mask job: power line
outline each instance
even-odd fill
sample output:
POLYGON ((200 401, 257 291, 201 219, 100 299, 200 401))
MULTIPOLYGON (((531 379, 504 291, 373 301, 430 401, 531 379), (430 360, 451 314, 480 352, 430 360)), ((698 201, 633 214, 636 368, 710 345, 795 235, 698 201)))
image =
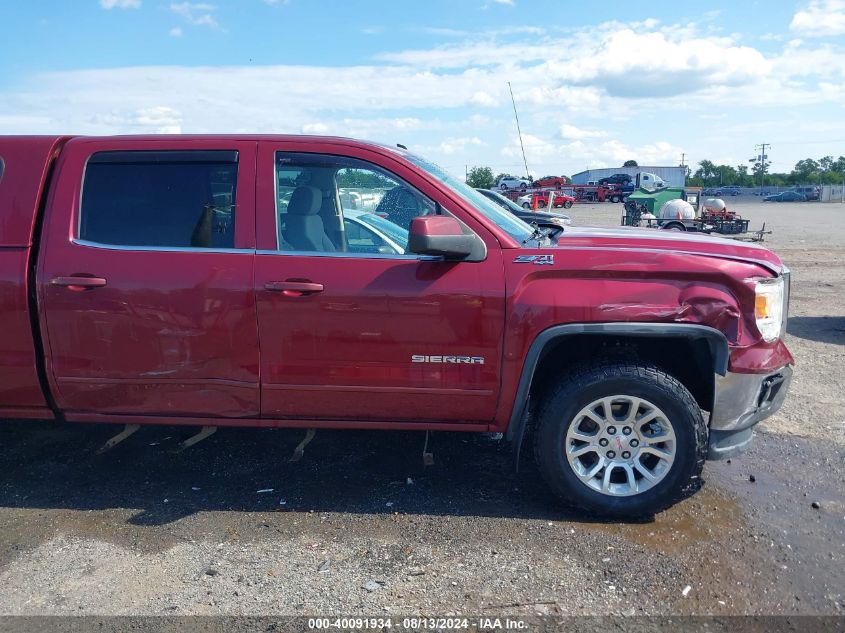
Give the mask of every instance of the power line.
POLYGON ((512 83, 508 82, 509 89, 512 100, 516 123, 521 147, 524 164, 525 168, 525 175, 527 179, 529 177, 529 173, 527 165, 527 161, 525 155, 524 146, 522 138, 521 133, 515 101, 512 90, 511 84, 512 83))

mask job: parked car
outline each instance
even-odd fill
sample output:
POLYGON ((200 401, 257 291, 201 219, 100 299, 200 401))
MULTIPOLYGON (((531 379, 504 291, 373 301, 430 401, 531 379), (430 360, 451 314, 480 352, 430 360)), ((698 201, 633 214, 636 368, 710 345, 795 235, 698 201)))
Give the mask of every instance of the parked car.
POLYGON ((405 254, 408 242, 408 231, 388 219, 376 214, 344 208, 343 212, 344 220, 344 229, 346 234, 347 252, 362 253, 405 254))
POLYGON ((724 197, 727 196, 737 196, 741 194, 740 187, 736 186, 724 186, 716 190, 715 195, 724 197))
POLYGON ((765 196, 763 200, 765 202, 791 202, 806 201, 807 199, 803 194, 793 191, 784 191, 776 194, 765 196))
POLYGON ((794 362, 784 342, 790 273, 776 254, 760 246, 669 232, 657 239, 652 229, 571 227, 554 235, 531 226, 435 165, 401 148, 337 138, 265 135, 79 137, 54 135, 0 137, 0 210, 0 306, 0 419, 50 420, 57 424, 95 422, 126 425, 103 448, 112 448, 147 424, 172 424, 203 429, 180 444, 184 449, 223 427, 290 427, 310 429, 294 455, 300 459, 316 428, 502 433, 513 445, 515 457, 531 452, 549 489, 568 504, 611 517, 649 517, 700 488, 704 459, 730 457, 751 444, 754 425, 778 411, 785 399, 794 362), (352 171, 361 200, 381 192, 373 214, 396 225, 390 228, 353 209, 347 227, 363 222, 384 236, 400 228, 408 233, 405 253, 351 251, 343 210, 334 203, 352 171))
POLYGON ((599 179, 598 184, 603 185, 611 184, 622 185, 628 184, 634 180, 631 175, 622 173, 618 173, 611 176, 599 179))
POLYGON ((531 184, 528 180, 520 178, 510 177, 502 177, 497 184, 497 187, 502 190, 517 189, 525 190, 531 184))
POLYGON ((816 186, 798 186, 800 187, 795 187, 791 190, 802 195, 809 201, 818 201, 820 198, 820 188, 816 186))
POLYGON ((557 189, 561 189, 562 187, 571 184, 568 178, 564 176, 546 176, 534 180, 532 184, 536 187, 554 187, 557 189))
POLYGON ((522 220, 530 224, 535 223, 543 227, 561 227, 571 225, 571 219, 568 215, 551 212, 532 211, 522 207, 495 191, 487 189, 477 189, 477 191, 506 210, 522 220))
MULTIPOLYGON (((549 192, 539 191, 521 196, 517 199, 517 203, 524 209, 533 209, 535 200, 537 208, 542 209, 548 206, 549 198, 549 192)), ((554 207, 570 209, 576 200, 575 196, 559 193, 554 193, 554 207)))

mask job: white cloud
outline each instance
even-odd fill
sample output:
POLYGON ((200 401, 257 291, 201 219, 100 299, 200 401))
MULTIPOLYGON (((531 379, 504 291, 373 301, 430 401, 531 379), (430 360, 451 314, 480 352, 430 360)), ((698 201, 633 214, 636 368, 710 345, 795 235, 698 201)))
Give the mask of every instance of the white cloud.
POLYGON ((156 106, 154 107, 140 109, 135 112, 134 123, 141 126, 153 128, 154 133, 173 134, 177 134, 181 133, 181 129, 182 117, 179 111, 169 107, 163 106, 156 106))
POLYGON ((100 6, 104 9, 111 9, 115 8, 126 9, 138 9, 141 5, 141 0, 99 0, 100 6))
POLYGON ((328 134, 330 130, 329 126, 323 123, 310 123, 304 124, 301 128, 302 134, 307 134, 324 135, 328 134))
MULTIPOLYGON (((632 158, 638 161, 640 165, 678 165, 683 148, 666 141, 659 141, 637 145, 630 145, 615 139, 600 142, 578 139, 559 144, 532 134, 522 133, 527 162, 532 170, 539 164, 545 167, 539 171, 546 171, 549 165, 558 166, 562 164, 577 165, 594 168, 616 165, 621 165, 624 161, 632 158)), ((502 149, 501 154, 508 159, 521 159, 522 155, 518 137, 514 134, 507 145, 502 149)))
POLYGON ((590 138, 598 138, 607 136, 607 133, 601 130, 592 130, 582 129, 570 124, 563 124, 560 129, 560 136, 562 139, 575 140, 590 138))
POLYGON ((216 9, 214 5, 202 2, 197 3, 187 2, 180 3, 171 3, 169 8, 174 13, 182 17, 188 24, 200 26, 206 26, 215 29, 221 28, 213 14, 216 9))
POLYGON ((794 14, 789 27, 793 31, 809 37, 825 37, 845 34, 845 0, 810 0, 805 7, 794 14))
POLYGON ((770 71, 766 58, 754 48, 737 45, 731 38, 697 35, 696 26, 660 25, 656 19, 626 25, 614 22, 582 29, 575 29, 565 37, 533 37, 521 42, 502 43, 490 37, 484 40, 468 39, 466 43, 426 49, 384 53, 377 57, 385 61, 432 69, 498 68, 501 76, 530 77, 535 92, 554 90, 564 84, 597 88, 611 95, 626 97, 667 96, 695 92, 708 85, 737 86, 766 74, 770 71))
POLYGON ((174 27, 169 30, 169 35, 172 37, 180 37, 184 34, 182 28, 177 26, 178 27, 174 27))
POLYGON ((491 0, 496 4, 511 6, 514 6, 515 3, 514 0, 491 0))
POLYGON ((442 154, 451 155, 459 152, 463 152, 469 145, 476 146, 484 145, 480 138, 476 137, 454 137, 445 139, 436 147, 442 154))
POLYGON ((486 91, 476 91, 470 98, 470 103, 480 106, 488 107, 492 107, 498 105, 497 100, 493 97, 486 91))

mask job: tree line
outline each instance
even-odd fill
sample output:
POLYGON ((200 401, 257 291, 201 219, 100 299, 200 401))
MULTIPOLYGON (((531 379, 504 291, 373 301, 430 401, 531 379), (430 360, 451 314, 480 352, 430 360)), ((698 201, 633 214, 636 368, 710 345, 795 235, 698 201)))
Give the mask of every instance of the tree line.
POLYGON ((769 172, 770 162, 758 160, 748 165, 718 165, 707 159, 698 163, 699 167, 693 173, 687 165, 687 185, 692 186, 703 186, 734 185, 744 187, 775 186, 787 186, 807 184, 821 185, 826 184, 841 184, 845 179, 845 155, 835 160, 832 156, 826 156, 819 159, 808 158, 800 160, 790 172, 769 172))

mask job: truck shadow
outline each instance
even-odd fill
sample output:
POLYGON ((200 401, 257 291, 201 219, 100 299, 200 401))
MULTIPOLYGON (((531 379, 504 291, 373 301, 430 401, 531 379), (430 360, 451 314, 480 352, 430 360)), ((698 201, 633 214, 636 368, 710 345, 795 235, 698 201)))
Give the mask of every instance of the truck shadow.
POLYGON ((833 344, 845 345, 845 316, 819 316, 817 317, 789 317, 787 324, 787 330, 788 334, 804 339, 833 344))
POLYGON ((166 525, 199 512, 334 512, 364 514, 412 514, 528 518, 592 522, 601 521, 575 508, 565 507, 551 495, 525 452, 520 474, 513 473, 510 446, 473 434, 433 433, 428 448, 434 452, 435 465, 426 467, 422 463, 424 432, 319 431, 300 462, 289 463, 294 448, 303 436, 303 431, 272 429, 220 429, 215 435, 180 454, 172 453, 177 443, 195 432, 190 427, 146 426, 103 456, 94 451, 121 427, 106 425, 66 424, 22 421, 0 423, 0 508, 94 510, 141 509, 127 521, 136 526, 166 525))

